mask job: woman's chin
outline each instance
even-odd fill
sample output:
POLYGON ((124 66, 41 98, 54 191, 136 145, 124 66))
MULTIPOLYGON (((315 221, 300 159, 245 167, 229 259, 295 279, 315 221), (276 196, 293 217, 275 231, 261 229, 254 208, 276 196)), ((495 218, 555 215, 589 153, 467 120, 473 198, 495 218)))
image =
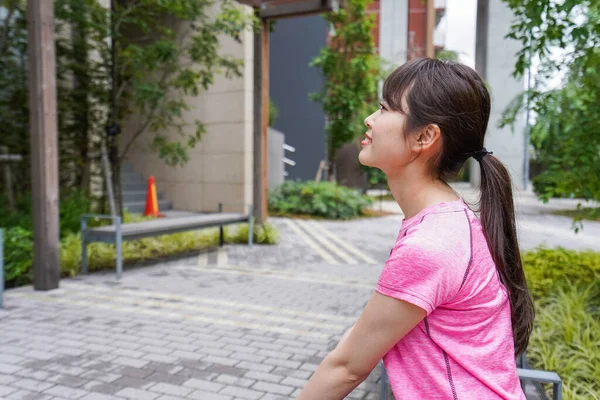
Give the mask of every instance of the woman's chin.
POLYGON ((366 152, 364 148, 359 154, 358 157, 359 162, 363 165, 369 167, 374 167, 372 161, 366 152))

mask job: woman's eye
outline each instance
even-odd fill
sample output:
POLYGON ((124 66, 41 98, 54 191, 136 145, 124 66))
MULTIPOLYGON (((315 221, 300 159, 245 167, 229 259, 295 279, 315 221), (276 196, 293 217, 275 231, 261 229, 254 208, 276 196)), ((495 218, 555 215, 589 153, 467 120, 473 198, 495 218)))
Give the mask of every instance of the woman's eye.
POLYGON ((380 104, 380 110, 385 111, 383 110, 387 110, 385 106, 381 103, 380 104))

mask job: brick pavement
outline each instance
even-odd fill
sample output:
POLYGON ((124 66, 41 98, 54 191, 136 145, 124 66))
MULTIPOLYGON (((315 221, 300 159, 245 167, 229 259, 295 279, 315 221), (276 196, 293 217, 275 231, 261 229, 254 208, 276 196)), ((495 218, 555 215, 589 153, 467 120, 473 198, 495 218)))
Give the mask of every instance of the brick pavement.
MULTIPOLYGON (((28 287, 7 291, 5 302, 8 308, 0 311, 0 398, 38 400, 80 399, 89 400, 142 399, 159 400, 192 399, 293 399, 321 360, 335 345, 341 336, 355 321, 371 293, 395 235, 372 246, 338 239, 324 222, 290 222, 284 219, 273 219, 283 235, 279 246, 230 246, 191 258, 168 262, 149 267, 127 268, 120 283, 109 272, 61 281, 61 289, 49 292, 35 292, 28 287)), ((392 231, 397 230, 399 219, 388 218, 347 222, 347 229, 359 238, 374 224, 392 231)), ((377 369, 369 379, 350 395, 349 399, 378 399, 377 369)))
MULTIPOLYGON (((271 219, 282 235, 278 246, 230 245, 202 253, 198 256, 144 267, 126 267, 123 280, 116 282, 112 271, 61 281, 61 289, 49 292, 35 292, 28 287, 8 291, 5 296, 6 310, 0 310, 0 399, 43 400, 77 399, 98 400, 146 399, 155 400, 197 399, 208 400, 258 399, 262 400, 294 398, 321 360, 335 345, 345 330, 353 324, 367 301, 400 227, 401 215, 339 222, 271 219)), ((375 370, 370 378, 350 395, 349 399, 377 399, 379 371, 375 370)))

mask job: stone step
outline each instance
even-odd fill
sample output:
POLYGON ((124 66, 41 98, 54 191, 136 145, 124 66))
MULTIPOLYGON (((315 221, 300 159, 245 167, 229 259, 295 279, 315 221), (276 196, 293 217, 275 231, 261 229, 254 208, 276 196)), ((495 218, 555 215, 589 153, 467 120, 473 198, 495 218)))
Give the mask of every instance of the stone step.
MULTIPOLYGON (((145 202, 146 200, 147 193, 144 189, 144 191, 123 191, 123 199, 124 203, 139 202, 145 202)), ((159 201, 164 200, 165 200, 165 197, 163 193, 159 192, 157 192, 157 197, 159 201)))
POLYGON ((147 183, 141 182, 143 183, 122 183, 122 191, 123 193, 130 192, 139 192, 144 191, 144 193, 147 189, 147 183))
MULTIPOLYGON (((146 201, 140 202, 124 202, 124 207, 128 212, 135 213, 142 213, 145 211, 146 201)), ((171 210, 173 207, 172 201, 166 200, 159 200, 158 204, 160 212, 171 210)))
POLYGON ((122 171, 121 176, 121 180, 122 184, 127 183, 147 183, 147 179, 144 178, 141 174, 137 173, 123 173, 122 171))

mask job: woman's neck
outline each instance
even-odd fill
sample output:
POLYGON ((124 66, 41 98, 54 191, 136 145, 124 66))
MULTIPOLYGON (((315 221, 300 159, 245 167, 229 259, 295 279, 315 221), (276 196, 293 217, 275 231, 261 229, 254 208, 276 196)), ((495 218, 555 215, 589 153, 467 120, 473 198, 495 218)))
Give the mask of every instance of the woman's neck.
POLYGON ((460 198, 453 189, 443 181, 439 179, 434 180, 430 177, 413 175, 413 178, 388 177, 388 185, 394 198, 402 210, 406 219, 413 217, 425 208, 446 201, 454 201, 460 198))

